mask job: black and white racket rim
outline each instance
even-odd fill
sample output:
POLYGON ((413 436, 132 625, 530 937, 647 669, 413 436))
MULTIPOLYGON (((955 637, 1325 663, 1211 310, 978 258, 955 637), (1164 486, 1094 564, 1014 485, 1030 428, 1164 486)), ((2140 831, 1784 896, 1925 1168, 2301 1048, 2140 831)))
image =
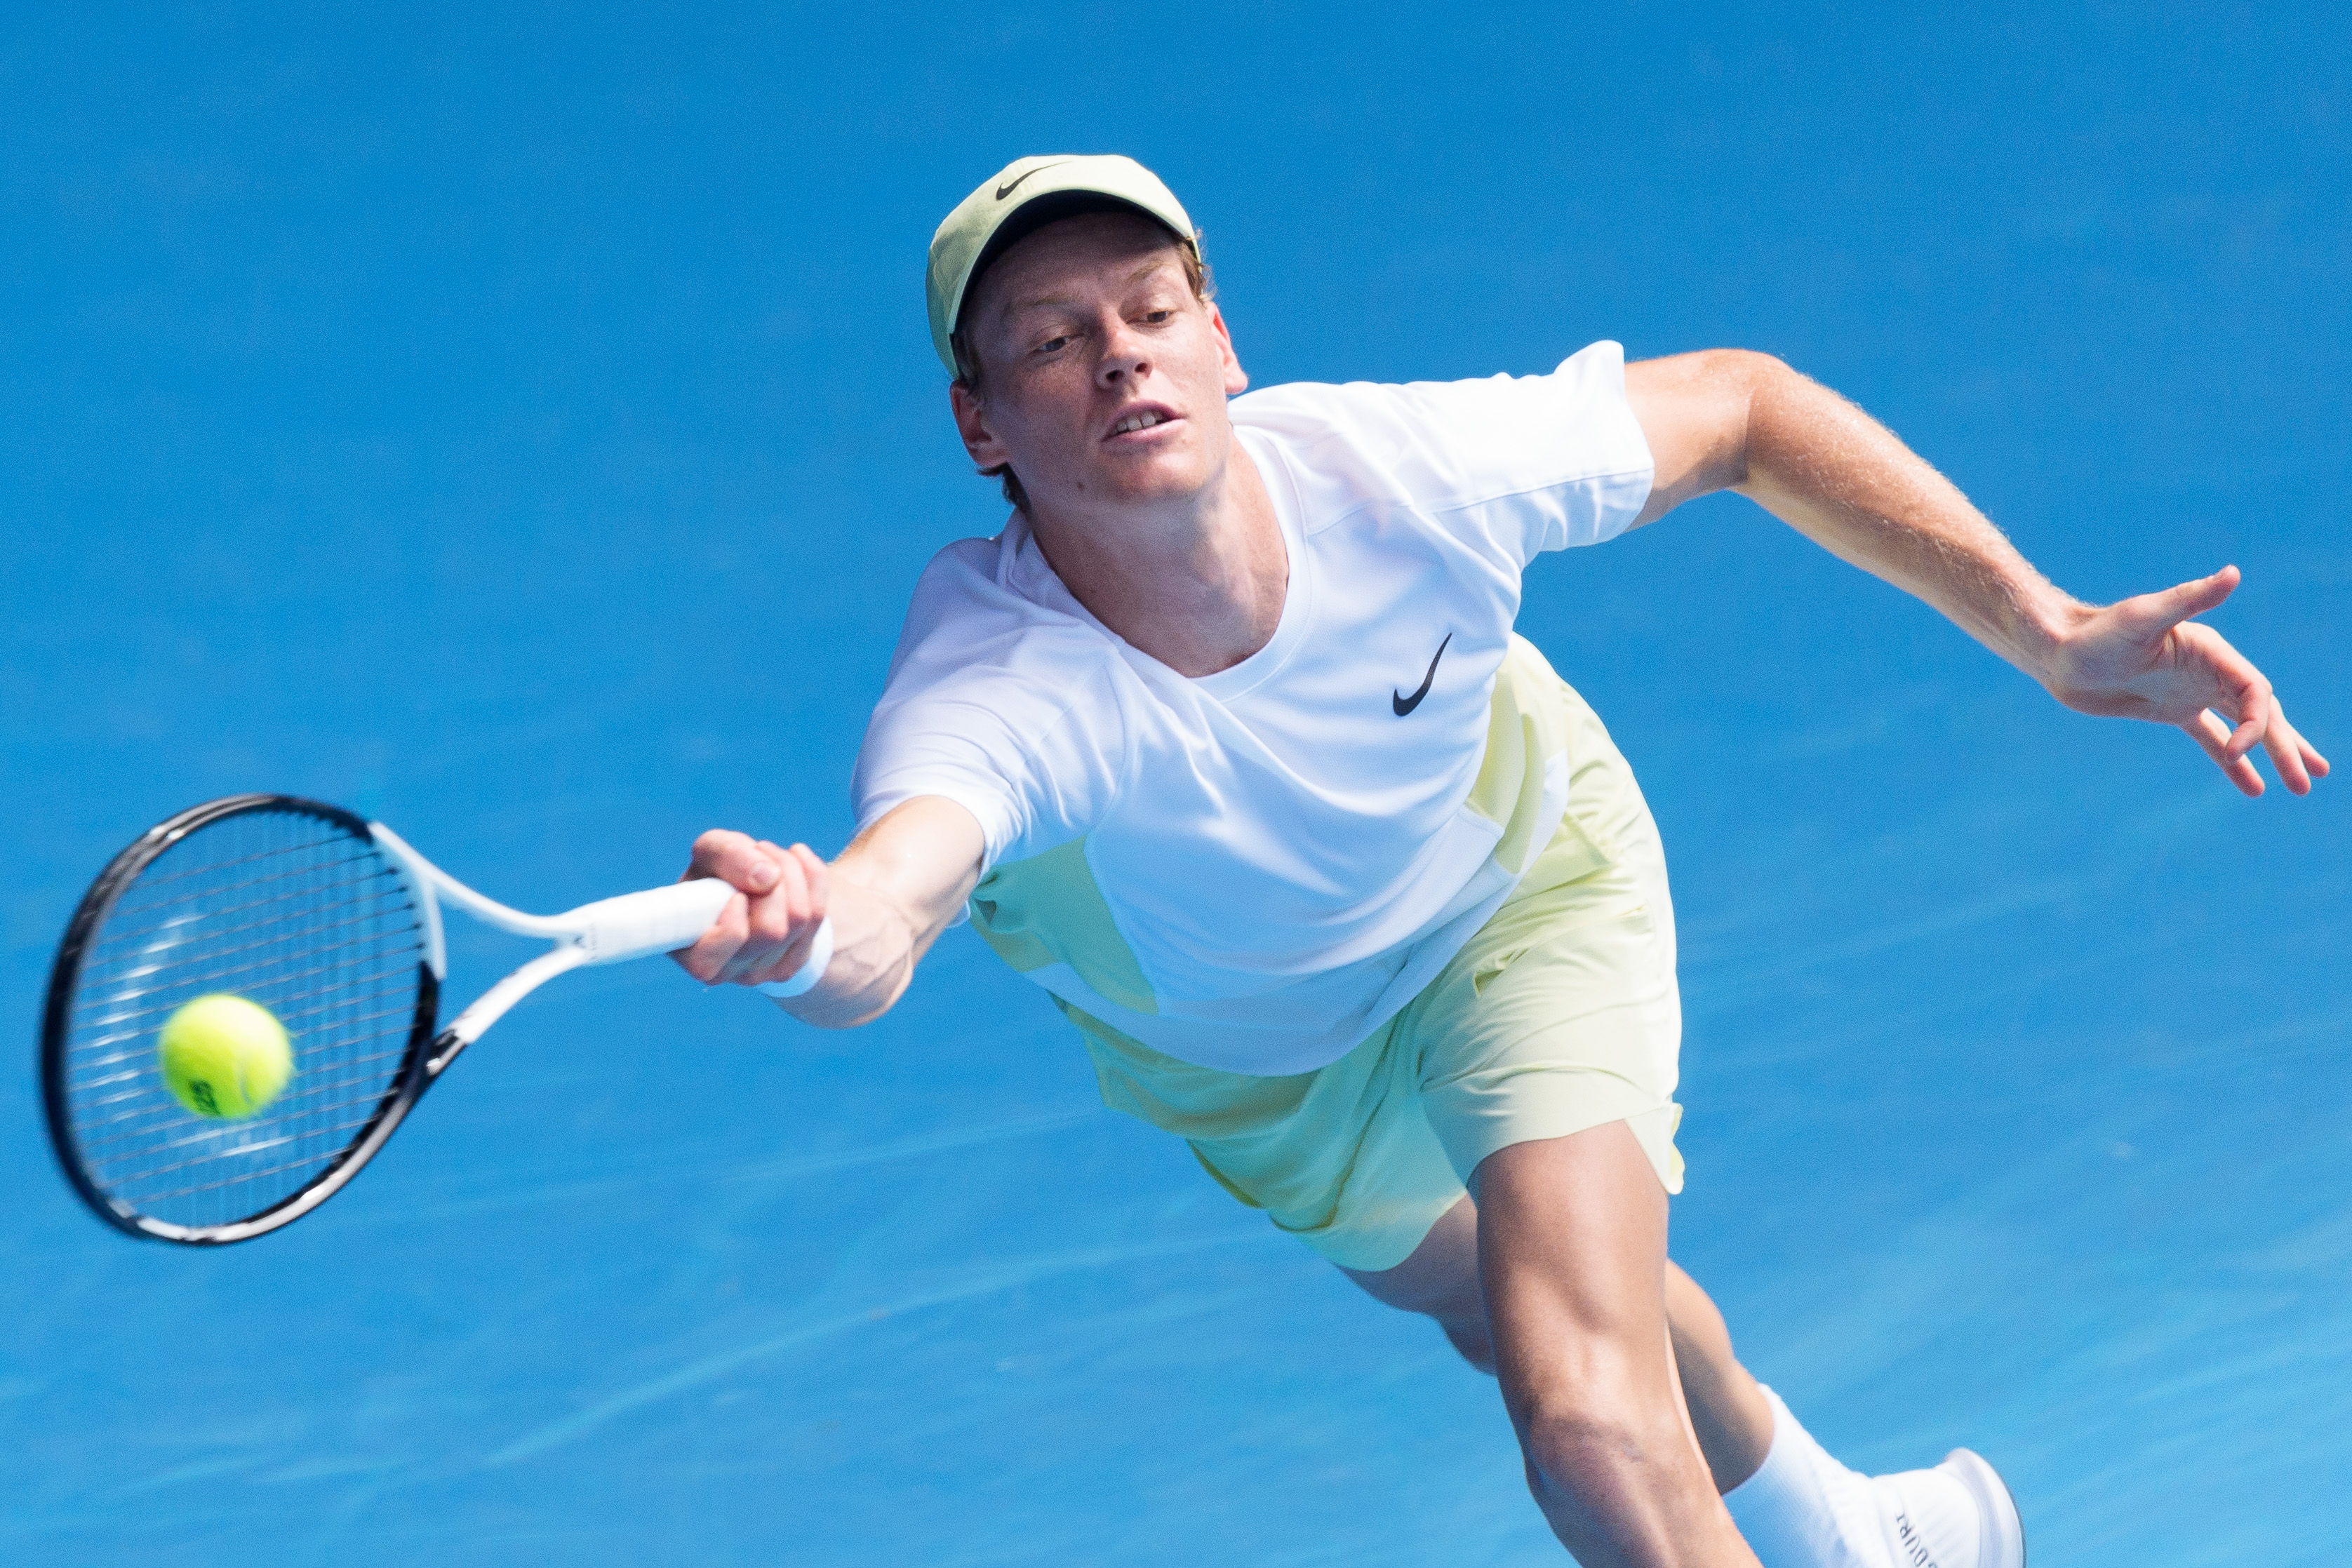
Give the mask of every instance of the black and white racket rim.
POLYGON ((55 1154, 77 1193, 100 1218, 129 1234, 195 1246, 241 1241, 287 1225, 333 1194, 380 1148, 430 1080, 424 1069, 437 1010, 437 983, 426 961, 425 928, 412 891, 358 817, 334 806, 288 796, 253 794, 206 801, 156 826, 118 854, 86 894, 58 951, 47 996, 41 1052, 46 1118, 55 1154), (242 1120, 199 1116, 164 1086, 157 1040, 163 1024, 186 1002, 222 992, 268 1008, 288 1033, 294 1071, 276 1097, 242 1120))

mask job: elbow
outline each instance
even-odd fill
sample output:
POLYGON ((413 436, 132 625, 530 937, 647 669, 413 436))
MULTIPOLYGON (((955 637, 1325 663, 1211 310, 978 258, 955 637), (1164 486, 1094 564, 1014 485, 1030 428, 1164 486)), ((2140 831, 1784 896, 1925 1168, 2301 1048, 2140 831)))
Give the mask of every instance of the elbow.
POLYGON ((1779 386, 1804 379, 1778 356, 1758 350, 1740 349, 1712 349, 1683 356, 1679 361, 1689 390, 1717 406, 1746 405, 1779 386))
POLYGON ((1701 370, 1727 414, 1727 440, 1716 461, 1722 488, 1745 491, 1762 426, 1767 421, 1771 404, 1784 389, 1805 379, 1777 356, 1752 350, 1717 350, 1701 356, 1709 362, 1701 370))
POLYGON ((1782 377, 1793 376, 1797 373, 1777 356, 1759 350, 1741 349, 1714 349, 1692 354, 1694 374, 1699 379, 1732 390, 1751 392, 1782 377))
POLYGON ((1717 348, 1629 367, 1628 393, 1650 443, 1655 466, 1654 489, 1640 520, 1651 521, 1685 502, 1719 490, 1746 488, 1759 432, 1782 395, 1778 389, 1802 379, 1777 357, 1754 350, 1717 348))
POLYGON ((1753 497, 1750 485, 1759 455, 1771 445, 1771 420, 1775 407, 1783 407, 1791 391, 1810 382, 1784 360, 1750 348, 1717 348, 1709 354, 1717 362, 1711 371, 1722 392, 1722 401, 1730 413, 1727 447, 1717 457, 1723 487, 1753 497))

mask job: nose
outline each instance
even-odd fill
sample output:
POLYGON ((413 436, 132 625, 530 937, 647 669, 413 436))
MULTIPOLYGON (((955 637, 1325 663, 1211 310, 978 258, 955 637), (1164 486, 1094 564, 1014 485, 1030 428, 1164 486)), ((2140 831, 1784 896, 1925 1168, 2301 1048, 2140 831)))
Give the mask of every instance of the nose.
POLYGON ((1145 340, 1123 319, 1113 317, 1105 323, 1104 346, 1096 371, 1098 387, 1110 391, 1138 382, 1150 373, 1150 362, 1145 340))

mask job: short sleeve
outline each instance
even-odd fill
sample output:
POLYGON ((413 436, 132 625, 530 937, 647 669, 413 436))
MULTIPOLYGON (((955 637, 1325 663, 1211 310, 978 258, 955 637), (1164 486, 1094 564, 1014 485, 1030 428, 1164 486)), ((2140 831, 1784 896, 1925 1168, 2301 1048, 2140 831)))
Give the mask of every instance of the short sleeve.
POLYGON ((971 811, 983 831, 985 865, 1041 852, 1085 833, 1117 791, 1125 743, 1114 690, 1116 664, 1098 632, 1043 611, 995 582, 988 570, 996 541, 971 540, 943 550, 919 582, 886 690, 869 722, 853 779, 854 805, 860 831, 905 801, 928 794, 952 800, 971 811))
POLYGON ((1236 401, 1236 422, 1258 423, 1314 452, 1307 463, 1358 493, 1409 503, 1486 552, 1521 568, 1538 552, 1603 542, 1624 531, 1646 502, 1653 477, 1653 455, 1626 396, 1622 347, 1605 340, 1581 350, 1545 375, 1390 385, 1286 386, 1236 401))

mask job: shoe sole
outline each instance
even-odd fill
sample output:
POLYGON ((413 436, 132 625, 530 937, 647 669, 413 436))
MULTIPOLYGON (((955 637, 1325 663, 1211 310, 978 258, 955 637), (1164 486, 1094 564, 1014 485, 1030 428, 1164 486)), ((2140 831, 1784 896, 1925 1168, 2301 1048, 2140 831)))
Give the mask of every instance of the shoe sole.
POLYGON ((1955 1475, 1970 1492, 1990 1533, 1990 1551, 1979 1554, 1979 1568, 2025 1568, 2026 1546, 2021 1517, 2008 1486, 1992 1466, 1971 1449, 1955 1448, 1937 1468, 1955 1475))

